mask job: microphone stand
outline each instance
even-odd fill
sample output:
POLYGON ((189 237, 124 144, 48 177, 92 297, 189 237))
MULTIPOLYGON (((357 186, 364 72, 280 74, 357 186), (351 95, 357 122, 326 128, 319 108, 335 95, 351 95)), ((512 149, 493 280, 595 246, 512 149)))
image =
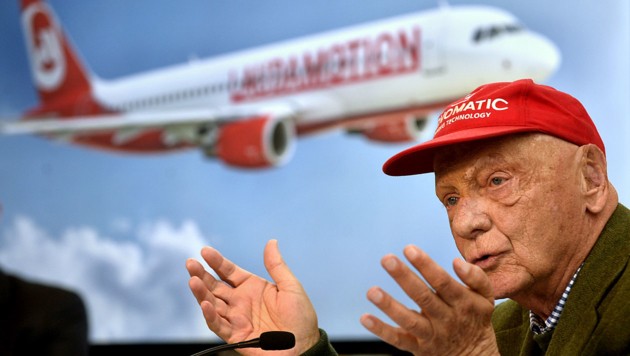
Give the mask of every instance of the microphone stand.
POLYGON ((235 349, 240 348, 248 348, 259 347, 260 343, 260 338, 250 340, 232 344, 225 344, 210 348, 199 352, 190 356, 197 356, 210 355, 222 351, 235 349))

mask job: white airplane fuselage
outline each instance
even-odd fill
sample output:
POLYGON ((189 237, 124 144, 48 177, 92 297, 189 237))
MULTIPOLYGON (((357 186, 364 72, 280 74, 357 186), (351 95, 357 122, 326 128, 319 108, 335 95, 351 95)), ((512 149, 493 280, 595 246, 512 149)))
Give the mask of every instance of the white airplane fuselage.
POLYGON ((192 61, 182 65, 107 82, 98 81, 95 87, 95 96, 107 106, 130 111, 150 108, 175 109, 205 105, 210 107, 239 106, 259 106, 267 103, 284 105, 287 101, 307 109, 300 121, 314 121, 415 106, 451 100, 467 93, 470 88, 487 82, 525 78, 545 79, 558 67, 559 55, 554 46, 543 36, 524 30, 514 35, 473 43, 473 33, 485 24, 490 27, 494 24, 516 24, 516 19, 507 13, 497 9, 483 7, 444 8, 413 14, 247 50, 210 59, 192 61), (308 103, 323 100, 332 106, 313 111, 308 103), (141 103, 147 101, 147 107, 128 107, 131 102, 141 103), (243 85, 242 79, 259 79, 256 83, 243 85), (189 91, 189 97, 168 100, 180 93, 184 96, 189 91), (309 57, 318 68, 307 68, 309 57), (194 90, 202 91, 195 96, 194 90))
POLYGON ((342 129, 363 134, 371 140, 393 142, 417 140, 427 115, 484 83, 529 78, 542 82, 557 69, 560 61, 559 51, 547 38, 521 27, 515 17, 500 9, 479 6, 443 7, 250 49, 112 80, 105 80, 89 76, 73 53, 49 7, 43 2, 24 0, 22 14, 35 84, 43 104, 31 111, 16 133, 30 132, 65 138, 83 144, 114 150, 152 152, 200 145, 208 154, 217 156, 229 165, 244 167, 274 166, 286 161, 296 136, 332 129, 342 129), (250 163, 244 156, 254 145, 262 153, 250 163), (48 25, 33 25, 38 15, 50 19, 48 25), (281 143, 273 142, 281 136, 281 143))

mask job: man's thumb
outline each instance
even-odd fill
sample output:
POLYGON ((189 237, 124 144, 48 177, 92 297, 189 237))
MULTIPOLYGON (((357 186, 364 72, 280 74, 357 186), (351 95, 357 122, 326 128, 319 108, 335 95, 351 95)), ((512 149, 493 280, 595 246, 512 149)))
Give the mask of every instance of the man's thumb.
POLYGON ((272 239, 266 244, 264 252, 264 264, 269 274, 280 290, 296 285, 302 287, 283 259, 278 247, 278 240, 272 239))

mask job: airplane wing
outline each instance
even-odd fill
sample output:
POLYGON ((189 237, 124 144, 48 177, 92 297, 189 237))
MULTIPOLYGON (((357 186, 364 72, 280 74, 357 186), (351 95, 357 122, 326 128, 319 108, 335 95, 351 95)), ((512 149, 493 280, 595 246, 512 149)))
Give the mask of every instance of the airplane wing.
POLYGON ((222 124, 262 115, 286 118, 294 116, 294 110, 286 106, 267 106, 251 110, 245 110, 236 108, 179 110, 149 111, 107 114, 88 116, 74 116, 66 118, 50 117, 42 117, 0 122, 0 134, 14 135, 19 134, 38 134, 59 137, 106 132, 112 132, 130 130, 143 130, 160 128, 173 129, 210 123, 222 124))
POLYGON ((64 141, 73 141, 91 146, 122 151, 164 151, 183 147, 198 146, 209 156, 216 156, 229 165, 245 168, 256 168, 279 165, 288 159, 292 152, 295 139, 295 110, 287 105, 267 105, 263 106, 244 108, 234 107, 182 110, 172 110, 117 113, 89 116, 75 116, 66 118, 50 117, 42 117, 0 122, 0 134, 10 135, 29 134, 37 134, 64 141), (150 143, 151 148, 147 149, 149 140, 157 141, 150 143))
POLYGON ((416 106, 374 114, 363 115, 359 114, 331 119, 304 122, 300 121, 322 103, 314 101, 307 103, 279 102, 239 107, 231 106, 213 108, 142 111, 62 118, 56 117, 42 117, 0 122, 0 135, 37 134, 63 141, 69 141, 97 148, 127 152, 156 152, 188 147, 199 147, 207 156, 220 158, 226 164, 243 168, 258 168, 280 165, 292 157, 297 136, 309 135, 326 131, 342 130, 363 136, 372 141, 387 142, 410 142, 425 138, 420 136, 426 130, 427 115, 443 104, 416 106))

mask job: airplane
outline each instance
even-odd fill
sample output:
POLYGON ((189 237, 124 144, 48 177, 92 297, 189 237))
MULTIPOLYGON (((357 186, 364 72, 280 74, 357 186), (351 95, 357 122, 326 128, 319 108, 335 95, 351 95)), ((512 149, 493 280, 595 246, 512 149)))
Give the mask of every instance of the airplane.
POLYGON ((377 142, 416 142, 426 128, 429 115, 483 83, 528 78, 544 82, 560 65, 560 51, 549 39, 522 26, 512 14, 494 7, 441 5, 437 8, 275 43, 114 79, 103 80, 90 71, 68 40, 52 8, 43 0, 21 0, 21 17, 34 84, 41 103, 18 119, 3 122, 0 128, 2 134, 35 134, 103 150, 138 153, 162 152, 197 147, 209 157, 216 158, 228 166, 252 169, 281 166, 292 157, 297 137, 333 130, 344 130, 377 142))

